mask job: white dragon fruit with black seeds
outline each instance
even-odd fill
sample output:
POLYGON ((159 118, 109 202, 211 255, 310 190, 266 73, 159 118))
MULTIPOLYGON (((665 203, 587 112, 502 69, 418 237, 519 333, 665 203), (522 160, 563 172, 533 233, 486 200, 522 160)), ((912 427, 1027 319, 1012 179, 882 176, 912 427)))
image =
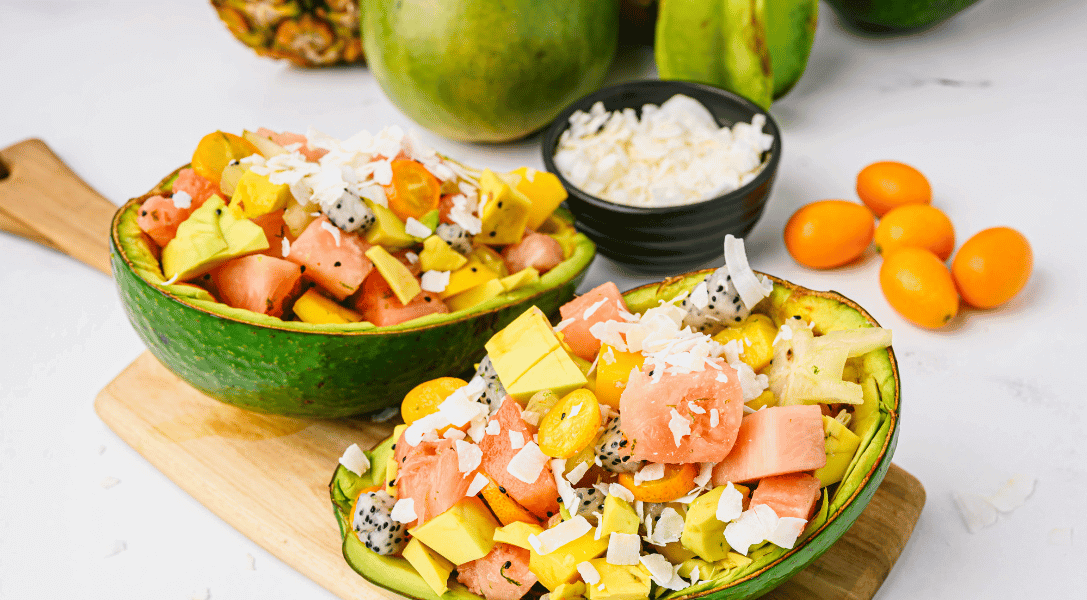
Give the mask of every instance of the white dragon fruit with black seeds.
POLYGON ((353 520, 353 529, 358 537, 369 550, 381 555, 392 555, 401 552, 409 540, 404 524, 393 520, 391 514, 395 501, 385 490, 363 493, 358 499, 353 520))
POLYGON ((592 524, 596 525, 598 521, 597 515, 602 514, 606 497, 605 493, 593 487, 587 488, 576 488, 573 490, 577 500, 576 511, 567 506, 568 512, 571 512, 571 516, 578 515, 582 516, 592 524))
POLYGON ((700 308, 695 298, 698 289, 683 299, 681 306, 687 313, 682 324, 703 332, 712 328, 740 322, 747 318, 751 311, 743 303, 726 266, 718 269, 705 278, 706 289, 705 306, 700 308))
POLYGON ((360 198, 346 188, 343 193, 336 201, 325 206, 322 210, 334 225, 345 232, 364 231, 368 229, 377 221, 373 212, 360 198))
POLYGON ((633 444, 622 434, 619 416, 611 421, 601 437, 596 449, 596 453, 602 466, 609 471, 617 473, 633 473, 641 468, 643 461, 633 460, 632 455, 633 444))
POLYGON ((477 369, 476 374, 481 377, 486 385, 486 389, 484 394, 480 400, 489 406, 490 414, 495 414, 500 406, 502 401, 506 397, 507 392, 497 375, 489 356, 485 356, 480 363, 477 369))
POLYGON ((466 255, 471 253, 472 249, 470 234, 462 227, 456 224, 442 223, 437 226, 435 232, 438 237, 446 242, 456 251, 466 255))

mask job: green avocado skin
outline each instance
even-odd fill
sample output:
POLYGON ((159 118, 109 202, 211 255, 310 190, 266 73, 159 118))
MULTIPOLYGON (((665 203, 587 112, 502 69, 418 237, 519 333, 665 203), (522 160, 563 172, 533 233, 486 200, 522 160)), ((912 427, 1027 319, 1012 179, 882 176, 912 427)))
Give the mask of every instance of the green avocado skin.
POLYGON ((859 29, 874 32, 888 32, 908 31, 930 26, 947 19, 977 2, 979 0, 826 0, 847 23, 859 29))
POLYGON ((549 123, 570 102, 600 87, 617 48, 618 0, 362 0, 362 34, 368 67, 392 102, 416 122, 446 138, 467 141, 500 142, 522 138, 549 123))
MULTIPOLYGON (((723 586, 707 582, 687 592, 670 592, 659 597, 663 599, 693 597, 717 600, 749 600, 766 594, 789 579, 821 555, 843 536, 859 517, 881 484, 889 468, 898 439, 899 392, 893 352, 889 351, 866 365, 878 379, 884 397, 891 398, 887 419, 875 436, 872 451, 864 453, 872 465, 861 470, 868 478, 850 497, 842 500, 833 499, 834 507, 826 523, 794 551, 753 573, 723 586)), ((379 555, 367 549, 351 531, 352 503, 362 489, 384 482, 386 460, 393 451, 394 439, 389 437, 367 453, 371 460, 372 470, 360 478, 339 465, 329 485, 333 509, 343 540, 343 556, 353 569, 370 582, 408 598, 423 600, 482 600, 455 581, 450 582, 451 590, 439 598, 404 559, 379 555)), ((871 326, 872 319, 856 307, 819 294, 798 293, 777 284, 769 300, 772 312, 776 318, 798 315, 816 324, 816 332, 871 326)), ((705 270, 638 288, 623 295, 631 311, 641 312, 694 287, 713 270, 705 270)))
POLYGON ((256 326, 203 311, 172 298, 137 275, 122 258, 111 237, 111 263, 125 311, 133 327, 155 357, 174 374, 208 396, 243 409, 299 417, 335 418, 356 415, 395 405, 417 384, 438 376, 467 372, 485 355, 484 342, 534 304, 550 316, 557 313, 559 306, 570 300, 585 274, 587 263, 563 283, 517 303, 448 323, 438 323, 420 329, 377 333, 337 334, 281 330, 256 326))

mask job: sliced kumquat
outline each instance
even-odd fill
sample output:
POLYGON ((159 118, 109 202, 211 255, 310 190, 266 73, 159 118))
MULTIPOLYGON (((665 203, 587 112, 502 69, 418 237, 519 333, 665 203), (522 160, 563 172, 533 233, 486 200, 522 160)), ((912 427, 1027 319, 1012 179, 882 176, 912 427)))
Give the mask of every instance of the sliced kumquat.
POLYGON ((385 187, 389 209, 401 219, 406 221, 409 217, 419 219, 431 211, 439 208, 441 193, 441 185, 438 179, 419 162, 408 159, 397 159, 392 161, 391 166, 393 175, 391 184, 385 187))
POLYGON ((402 416, 406 424, 410 424, 424 417, 437 411, 439 405, 451 394, 456 390, 467 385, 464 380, 452 377, 443 377, 422 383, 409 391, 405 397, 401 407, 402 416))
POLYGON ((504 489, 488 477, 488 482, 481 491, 484 501, 503 525, 508 525, 514 522, 521 522, 538 525, 540 524, 540 520, 509 496, 504 489))
POLYGON ((665 465, 664 475, 661 479, 646 481, 635 485, 633 473, 620 473, 618 482, 632 492, 635 499, 645 502, 669 502, 679 499, 691 492, 695 487, 694 479, 698 475, 699 467, 693 463, 677 465, 665 465))
POLYGON ((541 420, 538 433, 540 450, 545 454, 557 458, 570 458, 591 444, 599 432, 601 421, 599 403, 596 397, 590 390, 578 389, 568 394, 557 402, 541 420))
POLYGON ((216 131, 203 137, 198 144, 191 161, 191 165, 195 173, 219 186, 223 169, 232 161, 241 159, 260 152, 252 143, 237 135, 220 131, 216 131))

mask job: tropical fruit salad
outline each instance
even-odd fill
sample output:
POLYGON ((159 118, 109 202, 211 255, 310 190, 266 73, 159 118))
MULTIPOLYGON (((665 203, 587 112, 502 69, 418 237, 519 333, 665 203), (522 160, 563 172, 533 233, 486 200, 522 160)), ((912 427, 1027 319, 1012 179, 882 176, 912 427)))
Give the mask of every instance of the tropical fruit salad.
POLYGON ((345 453, 330 488, 345 537, 344 556, 365 578, 413 597, 481 596, 489 600, 516 600, 523 597, 633 599, 716 588, 771 564, 823 525, 856 492, 888 435, 888 375, 890 334, 844 304, 794 299, 792 290, 750 270, 741 240, 727 237, 725 267, 680 281, 684 288, 666 297, 635 291, 624 296, 608 282, 561 307, 562 320, 554 327, 536 308, 526 312, 486 343, 487 353, 470 382, 445 376, 419 385, 405 397, 395 435, 368 453, 352 445, 345 453))
POLYGON ((180 170, 163 193, 149 197, 140 206, 136 222, 158 262, 166 284, 206 293, 222 304, 280 319, 316 324, 369 323, 378 327, 395 325, 430 315, 464 311, 534 284, 574 253, 576 232, 568 222, 551 216, 567 195, 555 175, 523 167, 507 174, 474 170, 442 156, 399 128, 389 127, 374 135, 364 132, 342 141, 312 130, 305 136, 262 129, 239 136, 218 131, 205 136, 198 144, 189 167, 180 170))

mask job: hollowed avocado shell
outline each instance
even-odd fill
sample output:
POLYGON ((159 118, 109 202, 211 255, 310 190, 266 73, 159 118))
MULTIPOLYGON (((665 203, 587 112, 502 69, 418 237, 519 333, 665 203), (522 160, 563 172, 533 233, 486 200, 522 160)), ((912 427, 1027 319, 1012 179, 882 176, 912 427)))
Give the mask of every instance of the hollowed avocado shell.
MULTIPOLYGON (((767 545, 752 551, 753 564, 729 571, 717 578, 680 591, 663 594, 662 598, 701 598, 725 600, 749 599, 763 595, 784 582, 821 555, 851 527, 873 496, 889 468, 898 437, 899 397, 899 374, 893 350, 889 348, 864 355, 863 374, 875 378, 880 397, 879 421, 862 434, 861 447, 833 496, 824 499, 801 539, 793 549, 787 550, 767 545)), ((353 569, 372 583, 410 598, 433 600, 455 598, 482 600, 455 581, 450 582, 451 591, 440 597, 436 596, 404 559, 381 556, 367 549, 350 530, 352 502, 361 490, 384 480, 384 466, 394 440, 390 438, 370 451, 376 469, 360 478, 339 465, 330 483, 331 498, 343 540, 343 555, 353 569)), ((813 323, 817 334, 835 330, 878 326, 875 320, 854 302, 835 292, 813 291, 771 276, 775 286, 766 306, 775 319, 797 315, 813 323)), ((712 271, 706 270, 682 275, 634 289, 623 295, 633 311, 640 312, 691 289, 712 271)))
MULTIPOLYGON (((575 234, 573 254, 534 284, 499 297, 470 310, 428 317, 396 326, 377 328, 368 323, 345 325, 317 325, 277 319, 213 302, 209 295, 189 286, 166 285, 153 249, 136 225, 136 212, 146 198, 169 190, 177 171, 145 195, 129 201, 116 212, 111 229, 111 265, 128 319, 154 356, 174 374, 208 396, 247 410, 301 417, 334 418, 360 414, 398 404, 408 390, 421 382, 440 375, 456 375, 471 369, 483 356, 485 341, 533 304, 550 315, 572 298, 594 256, 596 246, 582 234, 575 234)), ((572 225, 572 218, 561 209, 554 215, 563 227, 572 225)))

